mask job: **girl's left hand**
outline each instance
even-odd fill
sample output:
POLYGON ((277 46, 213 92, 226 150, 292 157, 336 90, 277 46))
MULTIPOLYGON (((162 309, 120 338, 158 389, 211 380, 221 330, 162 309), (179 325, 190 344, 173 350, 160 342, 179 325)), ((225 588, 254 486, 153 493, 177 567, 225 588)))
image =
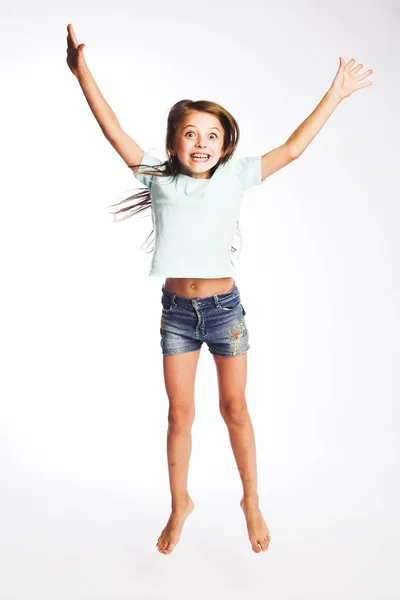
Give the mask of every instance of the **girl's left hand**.
POLYGON ((363 74, 358 76, 356 75, 364 65, 358 64, 356 67, 352 68, 356 60, 352 58, 345 66, 343 57, 340 57, 340 62, 338 71, 332 83, 331 88, 337 93, 340 100, 349 96, 354 92, 359 89, 372 85, 371 81, 360 84, 358 82, 364 79, 374 72, 371 68, 363 74))

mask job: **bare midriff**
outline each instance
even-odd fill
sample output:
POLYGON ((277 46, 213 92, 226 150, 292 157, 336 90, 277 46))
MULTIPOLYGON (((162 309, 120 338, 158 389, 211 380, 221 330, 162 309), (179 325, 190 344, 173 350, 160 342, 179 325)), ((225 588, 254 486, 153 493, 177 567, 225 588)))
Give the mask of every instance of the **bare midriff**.
POLYGON ((229 292, 235 284, 233 277, 225 277, 223 278, 213 278, 209 279, 205 278, 166 278, 164 285, 164 289, 167 291, 189 299, 198 298, 229 292))

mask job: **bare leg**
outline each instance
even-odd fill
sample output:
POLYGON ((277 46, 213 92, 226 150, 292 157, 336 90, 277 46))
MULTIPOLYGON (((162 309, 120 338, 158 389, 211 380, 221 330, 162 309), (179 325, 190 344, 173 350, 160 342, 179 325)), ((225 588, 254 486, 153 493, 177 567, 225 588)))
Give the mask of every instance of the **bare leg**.
POLYGON ((243 489, 243 496, 240 503, 245 515, 248 531, 249 538, 252 544, 252 548, 256 553, 260 552, 259 545, 263 551, 267 550, 270 542, 270 533, 259 507, 259 499, 257 489, 257 479, 256 456, 254 433, 252 423, 247 408, 241 410, 224 413, 224 419, 227 425, 232 448, 238 468, 242 483, 243 489))
POLYGON ((245 515, 249 538, 254 552, 258 553, 267 550, 271 538, 270 533, 259 507, 259 500, 257 488, 257 475, 256 452, 254 432, 245 397, 245 391, 247 375, 247 353, 233 357, 227 357, 213 356, 217 367, 220 402, 220 410, 228 429, 231 444, 243 487, 243 498, 239 501, 245 515))
POLYGON ((187 486, 189 465, 192 445, 191 429, 194 418, 194 385, 196 369, 199 357, 200 351, 196 351, 176 355, 163 357, 165 385, 170 404, 168 418, 167 453, 171 499, 171 515, 156 544, 160 553, 170 554, 179 540, 185 520, 194 509, 194 504, 189 495, 187 486))

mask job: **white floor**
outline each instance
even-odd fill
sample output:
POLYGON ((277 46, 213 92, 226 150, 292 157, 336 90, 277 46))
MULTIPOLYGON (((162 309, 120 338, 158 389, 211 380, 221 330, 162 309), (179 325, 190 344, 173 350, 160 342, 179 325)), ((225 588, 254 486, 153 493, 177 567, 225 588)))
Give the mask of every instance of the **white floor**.
POLYGON ((0 600, 78 600, 163 599, 270 598, 274 600, 394 600, 400 598, 400 585, 395 573, 398 560, 398 519, 393 523, 394 507, 376 507, 370 497, 345 515, 340 509, 335 516, 321 495, 321 509, 312 521, 305 506, 306 498, 304 488, 299 488, 299 498, 278 491, 260 505, 271 531, 272 540, 269 551, 257 555, 251 549, 236 491, 219 492, 214 498, 211 493, 196 492, 196 508, 185 524, 180 542, 169 556, 161 555, 154 546, 169 514, 166 490, 139 496, 134 490, 92 488, 53 481, 14 481, 7 482, 1 501, 0 574, 0 600))

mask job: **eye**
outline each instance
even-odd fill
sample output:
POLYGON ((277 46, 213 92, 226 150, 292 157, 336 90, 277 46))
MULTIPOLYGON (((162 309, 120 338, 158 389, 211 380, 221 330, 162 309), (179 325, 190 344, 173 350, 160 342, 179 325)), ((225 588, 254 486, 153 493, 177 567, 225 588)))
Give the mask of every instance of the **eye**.
MULTIPOLYGON (((218 139, 218 135, 215 133, 210 133, 210 137, 212 134, 214 137, 210 139, 216 140, 214 139, 218 139)), ((197 135, 193 132, 195 131, 188 131, 184 134, 187 135, 191 134, 193 135, 197 135)))

